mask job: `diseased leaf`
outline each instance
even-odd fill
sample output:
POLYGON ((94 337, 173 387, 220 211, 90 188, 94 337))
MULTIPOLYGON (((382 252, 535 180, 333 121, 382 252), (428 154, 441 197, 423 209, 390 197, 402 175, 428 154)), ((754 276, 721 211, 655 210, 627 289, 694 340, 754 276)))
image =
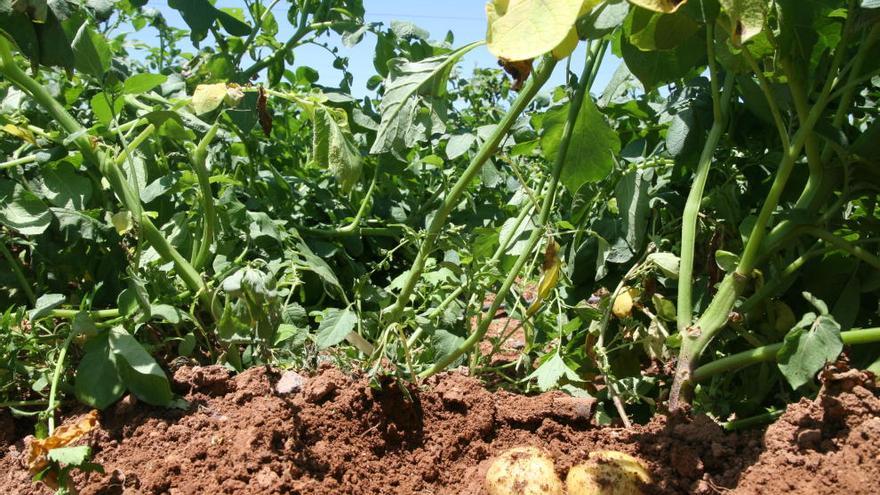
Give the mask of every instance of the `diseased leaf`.
POLYGON ((319 349, 325 349, 338 344, 346 339, 347 335, 354 330, 358 320, 356 313, 347 308, 342 310, 334 308, 328 308, 323 311, 316 338, 316 343, 319 349))

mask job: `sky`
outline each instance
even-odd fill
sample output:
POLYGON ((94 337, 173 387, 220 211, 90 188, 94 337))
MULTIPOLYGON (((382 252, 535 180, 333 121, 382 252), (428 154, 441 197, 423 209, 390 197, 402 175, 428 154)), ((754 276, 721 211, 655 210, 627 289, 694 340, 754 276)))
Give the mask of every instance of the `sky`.
MULTIPOLYGON (((454 35, 454 46, 459 47, 473 41, 485 39, 486 21, 483 0, 364 0, 365 20, 369 22, 380 22, 389 27, 392 20, 409 21, 428 31, 432 40, 442 40, 450 29, 454 35)), ((366 80, 375 73, 372 63, 376 37, 369 33, 356 47, 349 48, 342 45, 334 34, 341 55, 349 57, 349 70, 353 75, 352 93, 357 97, 367 95, 366 80)), ((332 57, 323 48, 312 45, 304 45, 295 49, 295 65, 309 65, 321 74, 318 84, 334 87, 339 85, 341 73, 332 67, 332 57)), ((464 75, 471 74, 475 67, 498 67, 496 59, 490 54, 484 45, 473 50, 462 59, 458 66, 464 75)), ((610 79, 620 60, 608 53, 591 90, 595 94, 600 93, 610 79)), ((147 7, 159 9, 170 25, 185 29, 186 25, 176 10, 169 8, 166 0, 149 0, 147 7)), ((278 39, 284 42, 294 31, 285 18, 289 0, 282 0, 273 10, 279 26, 278 39)), ((582 42, 578 50, 571 56, 571 70, 578 74, 583 67, 584 47, 582 42)), ((564 82, 565 63, 559 65, 545 88, 551 88, 564 82)), ((155 29, 146 28, 131 36, 151 44, 155 42, 155 29)), ((243 0, 217 0, 215 6, 220 7, 244 8, 243 0)), ((211 43, 210 36, 201 43, 211 43)), ((185 50, 192 49, 188 42, 185 50)))

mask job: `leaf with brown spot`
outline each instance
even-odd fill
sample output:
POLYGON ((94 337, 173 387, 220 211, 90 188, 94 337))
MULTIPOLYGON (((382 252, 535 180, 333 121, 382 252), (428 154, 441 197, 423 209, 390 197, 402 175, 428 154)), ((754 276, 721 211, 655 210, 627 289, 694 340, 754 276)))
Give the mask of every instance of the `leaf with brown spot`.
MULTIPOLYGON (((50 450, 66 446, 78 440, 95 428, 98 423, 98 410, 93 410, 72 424, 65 424, 55 429, 52 435, 43 439, 35 439, 29 444, 27 452, 27 466, 31 475, 37 475, 49 466, 48 454, 50 450)), ((57 488, 57 479, 50 473, 41 479, 44 483, 53 488, 57 488)))

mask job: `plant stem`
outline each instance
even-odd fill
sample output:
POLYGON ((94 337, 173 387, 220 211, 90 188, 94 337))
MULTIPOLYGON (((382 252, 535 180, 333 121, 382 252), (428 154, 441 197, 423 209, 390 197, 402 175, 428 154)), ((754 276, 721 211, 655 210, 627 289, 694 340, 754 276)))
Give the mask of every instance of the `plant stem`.
POLYGON ((17 280, 22 290, 32 306, 36 304, 36 298, 31 286, 20 265, 18 260, 11 253, 4 242, 0 242, 0 252, 7 261, 17 280))
POLYGON ((113 309, 95 310, 89 311, 78 310, 56 309, 52 310, 49 314, 50 317, 56 318, 73 319, 77 314, 85 312, 90 317, 96 319, 102 319, 115 318, 120 315, 120 310, 115 308, 113 309))
POLYGON ((207 149, 210 143, 214 138, 219 128, 219 119, 212 126, 199 142, 192 156, 192 164, 197 177, 202 198, 204 220, 202 237, 200 242, 198 251, 193 254, 192 265, 197 271, 206 263, 217 227, 217 221, 213 194, 210 183, 210 175, 206 167, 207 149))
POLYGON ((56 404, 57 387, 59 382, 67 352, 71 342, 78 333, 71 325, 70 331, 61 348, 57 359, 51 383, 50 390, 46 412, 48 416, 48 432, 50 436, 53 432, 55 427, 54 415, 54 411, 56 404))
POLYGON ((725 431, 736 431, 750 428, 773 422, 785 412, 784 410, 777 410, 751 417, 737 420, 725 422, 722 426, 725 431))
MULTIPOLYGON (((548 187, 536 224, 528 240, 526 248, 517 258, 497 293, 487 313, 489 315, 495 314, 511 288, 523 267, 533 253, 544 232, 544 228, 549 218, 555 198, 560 176, 566 162, 567 154, 576 121, 588 88, 589 74, 592 68, 591 63, 592 58, 588 58, 578 82, 578 87, 570 103, 568 116, 564 126, 548 187)), ((442 371, 461 356, 466 353, 483 338, 492 320, 491 316, 482 320, 479 326, 457 349, 437 361, 428 369, 421 373, 420 377, 425 378, 442 371)))
POLYGON ((30 155, 14 159, 4 162, 0 163, 0 170, 3 170, 17 166, 36 162, 38 158, 36 155, 30 155))
MULTIPOLYGON (((763 362, 775 361, 783 343, 776 343, 735 354, 706 364, 693 371, 692 380, 698 383, 720 374, 734 371, 744 367, 763 362)), ((841 339, 845 345, 856 345, 880 342, 880 326, 875 328, 852 330, 841 332, 841 339)))
POLYGON ((724 93, 713 99, 715 110, 715 117, 699 160, 694 180, 685 205, 682 218, 682 229, 679 278, 677 300, 677 326, 679 332, 684 332, 693 324, 693 311, 692 298, 693 276, 697 223, 705 186, 708 176, 714 151, 724 130, 727 111, 734 79, 730 73, 725 77, 724 88, 724 93))
POLYGON ((395 303, 384 311, 387 323, 394 323, 399 320, 422 273, 428 258, 434 247, 435 241, 445 226, 448 216, 457 205, 460 197, 470 185, 472 181, 481 170, 483 165, 494 152, 515 121, 549 77, 557 62, 551 57, 545 57, 489 138, 483 144, 468 166, 453 186, 434 215, 416 257, 395 303))

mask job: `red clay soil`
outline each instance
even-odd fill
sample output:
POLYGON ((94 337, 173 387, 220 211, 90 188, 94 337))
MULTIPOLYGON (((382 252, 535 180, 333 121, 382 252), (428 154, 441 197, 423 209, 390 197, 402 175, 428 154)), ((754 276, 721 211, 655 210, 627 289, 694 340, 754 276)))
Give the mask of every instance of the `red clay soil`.
MULTIPOLYGON (((875 494, 880 473, 880 396, 870 375, 853 370, 829 369, 824 374, 824 386, 816 400, 797 403, 765 431, 726 433, 707 417, 656 417, 651 423, 625 430, 591 425, 592 402, 554 392, 531 397, 488 391, 475 380, 454 372, 433 378, 421 390, 403 389, 391 381, 381 390, 370 388, 365 378, 349 377, 330 367, 311 378, 257 367, 232 378, 221 367, 181 368, 174 376, 175 389, 192 404, 188 411, 153 408, 127 398, 100 414, 100 427, 86 437, 106 473, 77 474, 76 484, 82 494, 450 494, 482 494, 484 473, 492 456, 513 446, 540 445, 554 457, 560 477, 595 449, 618 449, 646 460, 656 484, 645 488, 647 493, 757 493, 875 494)), ((49 489, 31 483, 22 459, 29 438, 19 438, 28 427, 0 414, 0 494, 50 494, 49 489)))

